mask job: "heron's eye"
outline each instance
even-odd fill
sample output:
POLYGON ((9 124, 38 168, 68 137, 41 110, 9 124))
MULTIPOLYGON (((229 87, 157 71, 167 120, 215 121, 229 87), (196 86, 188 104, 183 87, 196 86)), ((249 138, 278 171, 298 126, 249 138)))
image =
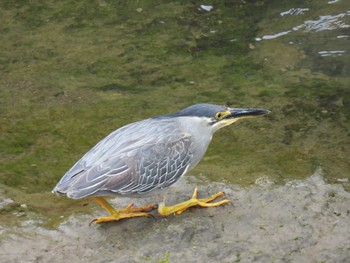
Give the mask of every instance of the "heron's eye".
POLYGON ((223 116, 224 115, 220 112, 218 112, 215 117, 217 120, 221 120, 223 116))

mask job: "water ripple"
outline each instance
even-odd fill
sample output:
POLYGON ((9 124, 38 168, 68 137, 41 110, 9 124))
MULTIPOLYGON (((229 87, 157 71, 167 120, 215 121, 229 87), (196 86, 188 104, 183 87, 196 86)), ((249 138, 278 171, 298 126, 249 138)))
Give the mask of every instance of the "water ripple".
MULTIPOLYGON (((288 34, 294 31, 298 31, 302 29, 306 32, 310 32, 313 31, 318 32, 326 30, 330 30, 350 28, 350 25, 343 21, 345 17, 350 16, 350 11, 346 11, 345 13, 341 13, 337 15, 331 15, 319 16, 319 19, 315 20, 306 20, 303 24, 296 26, 289 30, 280 32, 273 34, 255 38, 256 41, 267 40, 274 39, 288 34)), ((306 8, 293 8, 289 10, 280 13, 281 16, 290 15, 297 15, 302 14, 310 9, 306 8)), ((346 38, 349 36, 345 35, 344 36, 340 36, 337 38, 346 38)))
POLYGON ((345 52, 346 51, 339 50, 335 50, 333 51, 319 51, 318 53, 321 57, 325 57, 330 56, 334 57, 343 55, 345 52))
POLYGON ((310 10, 308 9, 310 8, 292 8, 287 11, 282 12, 281 11, 280 16, 291 15, 301 15, 310 10))

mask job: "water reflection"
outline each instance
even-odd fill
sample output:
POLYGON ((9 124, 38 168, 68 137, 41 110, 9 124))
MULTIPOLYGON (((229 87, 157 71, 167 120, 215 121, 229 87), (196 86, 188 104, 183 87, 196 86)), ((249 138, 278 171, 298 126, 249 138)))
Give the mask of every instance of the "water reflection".
POLYGON ((334 57, 343 55, 345 52, 346 51, 336 50, 334 51, 319 51, 318 54, 322 57, 332 56, 334 57))
POLYGON ((350 36, 350 35, 340 35, 336 37, 339 39, 344 38, 349 38, 350 36))
POLYGON ((345 17, 350 15, 350 11, 347 11, 349 12, 339 14, 334 16, 330 15, 320 16, 318 20, 311 20, 305 21, 305 23, 294 28, 292 29, 295 31, 305 28, 304 29, 306 32, 311 31, 315 31, 317 32, 325 30, 332 30, 345 28, 349 28, 350 26, 350 25, 349 25, 342 21, 345 17))
POLYGON ((292 8, 287 11, 282 12, 281 11, 280 16, 291 15, 299 15, 303 14, 311 9, 308 8, 292 8))
MULTIPOLYGON (((303 23, 288 30, 260 37, 255 38, 256 41, 275 39, 276 38, 287 35, 287 34, 301 30, 305 32, 309 32, 313 31, 316 32, 320 32, 326 30, 346 29, 350 27, 350 25, 345 22, 345 18, 350 16, 350 11, 336 15, 329 15, 319 16, 319 19, 315 20, 307 20, 303 23)), ((301 15, 305 14, 305 12, 309 11, 309 8, 291 8, 290 10, 279 13, 281 17, 288 15, 301 15)), ((336 38, 344 38, 348 37, 348 35, 341 35, 336 38)))
POLYGON ((200 5, 200 9, 210 12, 213 8, 213 6, 211 5, 200 5))
POLYGON ((329 4, 333 4, 339 2, 341 0, 333 0, 326 2, 329 4))

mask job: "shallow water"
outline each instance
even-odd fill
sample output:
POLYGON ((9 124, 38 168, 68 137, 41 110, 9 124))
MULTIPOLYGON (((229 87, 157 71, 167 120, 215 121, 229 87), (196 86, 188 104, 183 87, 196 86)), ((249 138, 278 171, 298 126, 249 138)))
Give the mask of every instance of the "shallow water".
POLYGON ((204 158, 190 175, 203 175, 207 180, 224 181, 245 185, 253 184, 257 179, 265 178, 275 183, 304 178, 321 169, 327 181, 343 184, 349 190, 350 161, 348 157, 350 153, 350 9, 346 1, 315 1, 222 1, 204 4, 199 2, 139 1, 125 3, 124 1, 68 2, 35 2, 25 5, 20 1, 2 1, 0 11, 2 22, 0 26, 0 101, 1 157, 0 170, 1 188, 0 217, 3 222, 13 222, 13 214, 20 220, 42 219, 43 224, 55 225, 47 222, 41 216, 57 219, 59 215, 68 215, 77 210, 86 212, 86 200, 76 202, 54 196, 49 192, 65 172, 91 147, 110 132, 125 124, 155 115, 174 112, 191 104, 205 102, 243 107, 260 107, 273 111, 269 116, 240 122, 217 133, 204 158))

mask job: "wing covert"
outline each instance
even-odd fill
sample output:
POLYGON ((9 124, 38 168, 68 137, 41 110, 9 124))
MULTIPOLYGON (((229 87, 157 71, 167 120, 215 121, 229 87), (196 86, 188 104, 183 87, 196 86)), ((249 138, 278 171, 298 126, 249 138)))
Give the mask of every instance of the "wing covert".
MULTIPOLYGON (((162 126, 156 124, 151 126, 143 121, 129 125, 115 131, 105 138, 95 146, 78 161, 66 174, 57 185, 53 191, 59 193, 65 194, 72 198, 79 198, 87 196, 107 195, 112 193, 128 195, 145 193, 158 188, 164 188, 176 182, 187 170, 190 165, 193 155, 194 149, 190 134, 184 131, 181 126, 169 120, 169 122, 162 120, 162 126)), ((149 120, 152 122, 158 120, 149 120)))
POLYGON ((190 165, 190 162, 193 156, 193 148, 191 138, 189 137, 184 137, 178 140, 165 143, 164 142, 152 145, 142 147, 133 160, 133 168, 136 180, 132 183, 120 189, 112 189, 113 192, 122 193, 120 194, 145 193, 158 188, 165 188, 176 182, 187 170, 190 165))

